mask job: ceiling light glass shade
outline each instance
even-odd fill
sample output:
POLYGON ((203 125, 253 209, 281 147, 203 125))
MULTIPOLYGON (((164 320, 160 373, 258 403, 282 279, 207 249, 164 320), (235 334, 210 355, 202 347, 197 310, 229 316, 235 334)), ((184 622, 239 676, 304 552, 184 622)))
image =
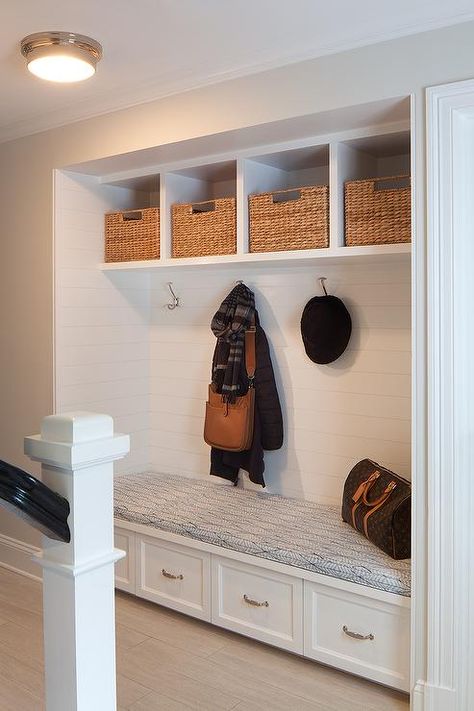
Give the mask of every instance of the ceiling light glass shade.
POLYGON ((53 82, 68 83, 81 81, 91 77, 95 73, 97 62, 102 58, 102 49, 99 43, 88 37, 67 32, 47 32, 30 35, 21 41, 21 52, 26 59, 29 71, 40 78, 53 82))

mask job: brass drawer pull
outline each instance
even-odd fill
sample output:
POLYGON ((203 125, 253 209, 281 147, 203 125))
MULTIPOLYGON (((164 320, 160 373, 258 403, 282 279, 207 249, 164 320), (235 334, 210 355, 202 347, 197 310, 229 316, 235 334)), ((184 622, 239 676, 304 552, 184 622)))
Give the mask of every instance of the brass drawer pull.
POLYGON ((364 635, 350 631, 346 625, 344 625, 342 629, 345 634, 352 638, 359 640, 374 640, 375 636, 371 633, 364 635))
POLYGON ((161 572, 163 576, 169 579, 178 580, 183 580, 184 578, 183 574, 175 575, 167 571, 163 568, 161 572))
POLYGON ((269 607, 269 602, 267 601, 260 602, 252 599, 250 598, 245 594, 243 596, 243 600, 249 605, 256 607, 269 607))

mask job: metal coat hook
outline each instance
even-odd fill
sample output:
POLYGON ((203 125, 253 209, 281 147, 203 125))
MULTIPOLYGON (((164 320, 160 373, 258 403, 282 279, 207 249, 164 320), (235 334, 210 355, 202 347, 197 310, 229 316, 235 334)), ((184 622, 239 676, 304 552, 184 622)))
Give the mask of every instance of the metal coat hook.
POLYGON ((325 277, 320 277, 318 281, 319 281, 321 288, 324 292, 324 296, 328 296, 328 294, 326 288, 325 283, 327 280, 327 278, 325 277))
POLYGON ((170 292, 172 296, 173 300, 172 302, 167 304, 167 308, 170 310, 174 310, 175 308, 180 306, 179 297, 177 297, 173 289, 173 283, 168 281, 167 285, 170 292))

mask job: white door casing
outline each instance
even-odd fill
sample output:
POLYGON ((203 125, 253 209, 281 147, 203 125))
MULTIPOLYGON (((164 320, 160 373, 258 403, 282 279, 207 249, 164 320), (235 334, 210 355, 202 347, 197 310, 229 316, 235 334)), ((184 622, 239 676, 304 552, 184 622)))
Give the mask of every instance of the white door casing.
POLYGON ((428 436, 427 444, 428 467, 426 507, 427 525, 425 540, 416 542, 416 549, 425 554, 427 574, 425 596, 426 640, 414 639, 414 645, 424 643, 426 654, 426 678, 424 682, 424 711, 467 711, 474 708, 474 682, 472 670, 474 623, 471 600, 474 593, 474 523, 472 515, 474 448, 474 370, 472 366, 474 340, 472 294, 474 277, 474 80, 427 89, 427 228, 427 281, 428 293, 427 316, 428 436))

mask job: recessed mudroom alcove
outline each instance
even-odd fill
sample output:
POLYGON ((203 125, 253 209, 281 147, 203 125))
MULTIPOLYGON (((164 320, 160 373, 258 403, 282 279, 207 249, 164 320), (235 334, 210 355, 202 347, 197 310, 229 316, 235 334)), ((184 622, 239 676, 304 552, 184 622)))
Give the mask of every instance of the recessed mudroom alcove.
MULTIPOLYGON (((215 338, 208 327, 212 315, 237 280, 244 280, 255 294, 257 309, 269 339, 284 419, 285 437, 283 449, 265 454, 267 492, 323 504, 340 505, 343 483, 352 465, 367 456, 407 478, 411 477, 411 360, 411 244, 344 246, 344 183, 348 180, 412 174, 410 99, 399 98, 187 141, 64 168, 55 174, 55 409, 59 412, 78 410, 105 412, 114 417, 116 429, 131 434, 131 455, 119 464, 119 473, 155 472, 207 480, 210 452, 202 437, 205 399, 215 338), (329 247, 316 249, 254 253, 249 249, 248 196, 253 193, 322 184, 329 186, 329 247), (172 258, 170 208, 173 203, 215 199, 235 196, 237 216, 237 254, 218 256, 172 258), (352 316, 353 331, 347 352, 333 364, 319 367, 307 359, 301 342, 300 321, 304 304, 320 291, 320 277, 325 277, 328 291, 344 300, 352 316), (104 263, 104 213, 151 206, 160 207, 160 259, 147 261, 104 263), (169 309, 169 282, 179 298, 179 308, 169 309)), ((403 681, 376 671, 369 677, 408 690, 409 658, 405 658, 403 681)), ((390 600, 381 594, 371 600, 390 619, 390 600)), ((399 610, 407 617, 410 604, 405 600, 399 610)), ((256 488, 244 478, 243 488, 256 488)), ((118 541, 127 548, 131 539, 118 541)))

